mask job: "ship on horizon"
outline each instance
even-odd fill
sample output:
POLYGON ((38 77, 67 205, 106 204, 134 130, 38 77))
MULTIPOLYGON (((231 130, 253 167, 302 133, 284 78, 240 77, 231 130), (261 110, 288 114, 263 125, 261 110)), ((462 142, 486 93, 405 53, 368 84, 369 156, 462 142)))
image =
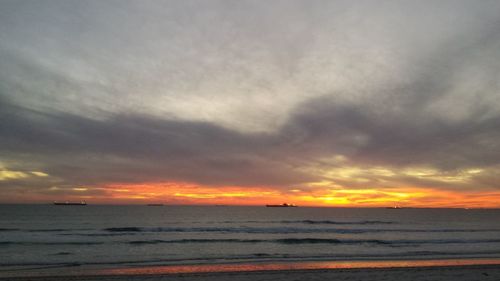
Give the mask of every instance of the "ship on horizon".
POLYGON ((282 204, 275 205, 271 204, 265 206, 267 207, 298 207, 298 206, 294 204, 290 204, 284 203, 282 204))
POLYGON ((54 201, 53 204, 54 205, 72 206, 84 206, 88 204, 84 201, 76 202, 68 202, 70 201, 60 202, 54 201))
POLYGON ((394 206, 386 207, 386 209, 402 209, 403 207, 396 205, 394 206))

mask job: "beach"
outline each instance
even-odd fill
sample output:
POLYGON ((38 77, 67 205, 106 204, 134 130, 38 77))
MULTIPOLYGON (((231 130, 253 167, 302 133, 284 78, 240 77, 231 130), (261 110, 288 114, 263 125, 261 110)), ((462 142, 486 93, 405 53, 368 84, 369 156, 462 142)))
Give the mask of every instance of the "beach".
POLYGON ((235 272, 215 272, 193 273, 163 274, 114 275, 65 276, 0 278, 0 280, 27 281, 60 281, 64 280, 73 281, 100 281, 109 280, 156 281, 154 280, 163 281, 191 280, 198 281, 219 281, 234 280, 238 281, 263 280, 287 281, 292 280, 343 280, 358 281, 371 280, 375 281, 382 280, 388 281, 395 280, 404 280, 409 281, 413 280, 440 281, 446 280, 461 281, 488 280, 500 280, 500 265, 470 265, 468 266, 435 266, 419 267, 389 268, 366 268, 344 269, 288 270, 255 271, 235 272))
POLYGON ((382 280, 386 281, 429 280, 460 281, 500 279, 500 1, 443 0, 365 1, 146 0, 0 0, 0 281, 35 281, 182 280, 217 281, 382 280))
POLYGON ((35 269, 28 271, 13 268, 0 272, 0 280, 35 281, 63 280, 78 281, 127 280, 141 281, 146 280, 197 280, 201 281, 230 280, 345 280, 456 280, 500 280, 500 259, 446 259, 442 260, 404 260, 382 261, 315 261, 303 262, 210 264, 138 266, 122 267, 96 267, 76 266, 65 269, 47 267, 35 269))

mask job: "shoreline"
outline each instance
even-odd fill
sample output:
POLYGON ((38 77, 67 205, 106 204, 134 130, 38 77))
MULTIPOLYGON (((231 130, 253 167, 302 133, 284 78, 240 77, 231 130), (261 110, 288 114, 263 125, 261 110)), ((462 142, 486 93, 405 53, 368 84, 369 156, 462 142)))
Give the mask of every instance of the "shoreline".
POLYGON ((401 280, 426 281, 460 281, 489 280, 493 281, 500 280, 500 265, 472 265, 468 266, 449 266, 382 268, 366 268, 332 269, 290 270, 241 272, 186 273, 182 274, 152 275, 99 275, 77 276, 61 276, 27 277, 0 278, 1 281, 105 281, 109 280, 122 281, 184 281, 188 280, 199 281, 244 281, 267 280, 281 281, 298 280, 338 280, 361 281, 369 280, 372 281, 397 281, 401 280))
MULTIPOLYGON (((318 275, 324 275, 324 278, 340 278, 339 275, 348 276, 351 280, 380 280, 372 276, 381 275, 381 280, 420 280, 418 276, 424 271, 439 277, 445 274, 455 275, 452 280, 500 280, 500 258, 496 259, 457 259, 435 260, 408 260, 374 261, 358 261, 284 262, 262 263, 224 264, 176 265, 164 265, 111 268, 82 268, 74 270, 52 272, 43 270, 31 272, 26 275, 15 274, 10 276, 4 276, 0 271, 0 281, 12 280, 25 281, 71 280, 76 281, 101 281, 110 279, 117 280, 204 280, 210 281, 214 280, 244 280, 261 276, 275 280, 288 280, 292 278, 312 278, 318 275), (491 276, 497 279, 469 279, 474 278, 480 270, 484 278, 491 276), (456 279, 456 276, 467 276, 466 279, 456 279)), ((446 279, 434 279, 438 280, 448 280, 446 279)))
POLYGON ((484 265, 496 265, 500 266, 500 258, 498 259, 445 259, 423 260, 367 260, 325 261, 275 262, 251 263, 215 264, 183 265, 169 265, 143 266, 112 269, 106 269, 102 273, 113 275, 143 275, 174 274, 197 273, 217 273, 240 272, 279 271, 308 270, 327 270, 350 269, 398 268, 415 267, 413 268, 426 267, 444 267, 461 266, 484 265))

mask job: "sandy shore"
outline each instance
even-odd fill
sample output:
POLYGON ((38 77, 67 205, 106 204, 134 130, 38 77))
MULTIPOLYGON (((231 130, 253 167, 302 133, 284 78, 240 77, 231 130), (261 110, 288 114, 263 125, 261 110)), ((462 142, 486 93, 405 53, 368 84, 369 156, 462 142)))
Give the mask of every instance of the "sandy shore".
POLYGON ((427 260, 393 261, 329 261, 278 263, 181 265, 109 268, 84 268, 80 267, 61 271, 39 271, 14 270, 10 275, 5 269, 0 272, 0 281, 60 281, 64 280, 73 281, 94 281, 117 280, 147 281, 164 280, 178 281, 183 280, 206 281, 229 281, 274 280, 278 281, 301 280, 348 280, 352 281, 365 280, 384 280, 391 281, 424 280, 428 281, 437 280, 463 281, 480 280, 500 280, 500 259, 456 259, 452 260, 427 260))
POLYGON ((464 281, 485 280, 497 281, 500 280, 500 265, 474 265, 472 266, 417 267, 393 268, 378 268, 364 269, 360 268, 352 269, 304 270, 288 270, 266 271, 203 273, 191 273, 159 275, 127 275, 81 276, 39 277, 26 277, 0 278, 0 280, 25 281, 60 281, 64 280, 73 281, 93 281, 116 280, 147 281, 184 281, 188 280, 201 281, 243 281, 266 280, 284 281, 297 280, 346 280, 353 281, 364 280, 383 281, 402 280, 406 281, 419 280, 433 281, 437 280, 464 281))

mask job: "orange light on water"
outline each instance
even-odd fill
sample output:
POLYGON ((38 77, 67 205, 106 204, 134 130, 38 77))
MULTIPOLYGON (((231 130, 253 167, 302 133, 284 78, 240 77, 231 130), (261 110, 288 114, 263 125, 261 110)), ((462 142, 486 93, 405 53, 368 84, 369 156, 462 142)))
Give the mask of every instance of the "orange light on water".
POLYGON ((244 264, 213 264, 156 266, 111 269, 103 270, 99 273, 105 275, 144 275, 167 274, 192 273, 225 272, 241 272, 264 271, 293 270, 345 269, 368 268, 384 268, 407 267, 422 267, 445 266, 487 265, 496 265, 500 264, 500 259, 447 259, 445 260, 401 260, 369 261, 324 261, 306 262, 284 263, 266 263, 244 264))

